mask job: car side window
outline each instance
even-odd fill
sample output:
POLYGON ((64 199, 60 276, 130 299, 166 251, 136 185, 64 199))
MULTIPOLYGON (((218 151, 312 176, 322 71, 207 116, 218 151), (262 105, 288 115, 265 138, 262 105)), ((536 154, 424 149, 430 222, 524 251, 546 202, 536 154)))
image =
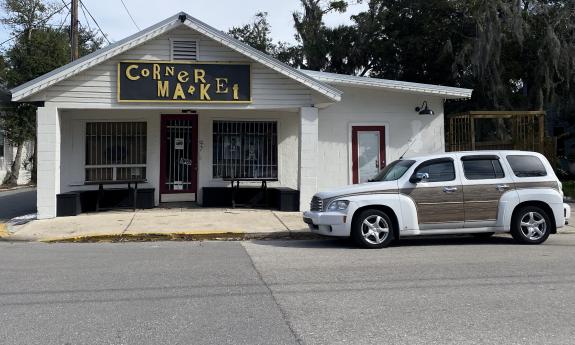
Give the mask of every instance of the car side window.
POLYGON ((498 156, 483 156, 476 155, 472 156, 465 156, 461 158, 466 179, 470 180, 493 179, 497 179, 505 177, 501 164, 500 164, 498 156))
POLYGON ((455 170, 453 160, 449 159, 434 159, 423 163, 416 169, 415 173, 426 173, 430 176, 424 181, 429 182, 438 182, 451 181, 455 180, 455 170))
POLYGON ((544 165, 538 157, 529 155, 510 155, 506 157, 514 173, 518 177, 533 177, 546 176, 547 172, 544 165))

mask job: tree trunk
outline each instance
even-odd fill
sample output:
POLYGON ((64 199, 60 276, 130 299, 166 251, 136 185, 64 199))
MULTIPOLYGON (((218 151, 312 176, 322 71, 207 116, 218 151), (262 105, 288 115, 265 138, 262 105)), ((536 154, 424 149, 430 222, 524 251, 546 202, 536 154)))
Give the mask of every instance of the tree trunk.
POLYGON ((16 186, 18 181, 21 164, 22 152, 24 144, 18 144, 16 154, 11 165, 10 169, 7 173, 2 183, 3 185, 12 186, 16 186))

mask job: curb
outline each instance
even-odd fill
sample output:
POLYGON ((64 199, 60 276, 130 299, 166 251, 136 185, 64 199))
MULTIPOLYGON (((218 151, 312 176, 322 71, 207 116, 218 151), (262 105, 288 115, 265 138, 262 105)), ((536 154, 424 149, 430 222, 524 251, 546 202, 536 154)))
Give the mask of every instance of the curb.
POLYGON ((38 240, 38 242, 49 243, 109 243, 132 242, 174 241, 231 241, 254 240, 291 239, 301 240, 306 239, 316 239, 321 237, 312 233, 300 232, 279 231, 281 232, 261 233, 229 232, 196 232, 174 233, 152 233, 130 234, 89 235, 64 238, 44 239, 38 240))
POLYGON ((7 226, 5 223, 0 223, 0 238, 5 238, 9 236, 10 235, 8 231, 7 226))

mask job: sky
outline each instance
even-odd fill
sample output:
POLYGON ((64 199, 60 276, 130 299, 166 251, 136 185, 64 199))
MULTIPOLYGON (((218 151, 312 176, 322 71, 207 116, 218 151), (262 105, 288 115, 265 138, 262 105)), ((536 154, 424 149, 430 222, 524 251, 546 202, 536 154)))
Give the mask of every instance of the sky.
MULTIPOLYGON (((295 42, 292 13, 300 8, 300 0, 124 0, 137 25, 143 29, 177 13, 183 11, 220 30, 225 31, 232 27, 251 23, 256 12, 268 12, 268 19, 272 28, 272 36, 274 41, 295 42)), ((81 0, 113 43, 138 31, 123 6, 121 0, 81 0)), ((350 16, 365 9, 367 5, 352 3, 345 14, 331 13, 323 17, 327 26, 334 26, 350 23, 350 16)), ((10 38, 9 33, 9 28, 3 26, 0 35, 0 43, 10 38)), ((82 25, 86 26, 86 19, 80 9, 80 20, 82 25)), ((63 17, 55 19, 53 24, 57 24, 62 21, 63 17)), ((4 17, 5 13, 0 10, 0 16, 4 17)), ((90 26, 95 27, 94 23, 90 20, 90 26)), ((54 0, 58 3, 64 0, 54 0)), ((2 48, 6 48, 5 44, 2 48)))

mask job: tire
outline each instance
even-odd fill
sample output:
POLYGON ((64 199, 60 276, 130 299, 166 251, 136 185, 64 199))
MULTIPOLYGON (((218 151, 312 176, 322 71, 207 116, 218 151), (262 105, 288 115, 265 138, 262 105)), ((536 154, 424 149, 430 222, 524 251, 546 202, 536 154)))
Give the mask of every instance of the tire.
POLYGON ((522 244, 540 244, 546 241, 552 230, 553 225, 546 211, 536 206, 527 206, 518 210, 513 216, 511 226, 511 233, 513 238, 518 242, 522 244))
POLYGON ((470 234, 474 237, 480 239, 486 239, 491 237, 496 233, 492 232, 486 232, 484 233, 476 233, 470 234))
POLYGON ((354 220, 352 226, 351 237, 358 246, 369 249, 376 249, 386 247, 394 240, 394 226, 389 216, 383 211, 373 209, 369 209, 361 212, 354 220))

